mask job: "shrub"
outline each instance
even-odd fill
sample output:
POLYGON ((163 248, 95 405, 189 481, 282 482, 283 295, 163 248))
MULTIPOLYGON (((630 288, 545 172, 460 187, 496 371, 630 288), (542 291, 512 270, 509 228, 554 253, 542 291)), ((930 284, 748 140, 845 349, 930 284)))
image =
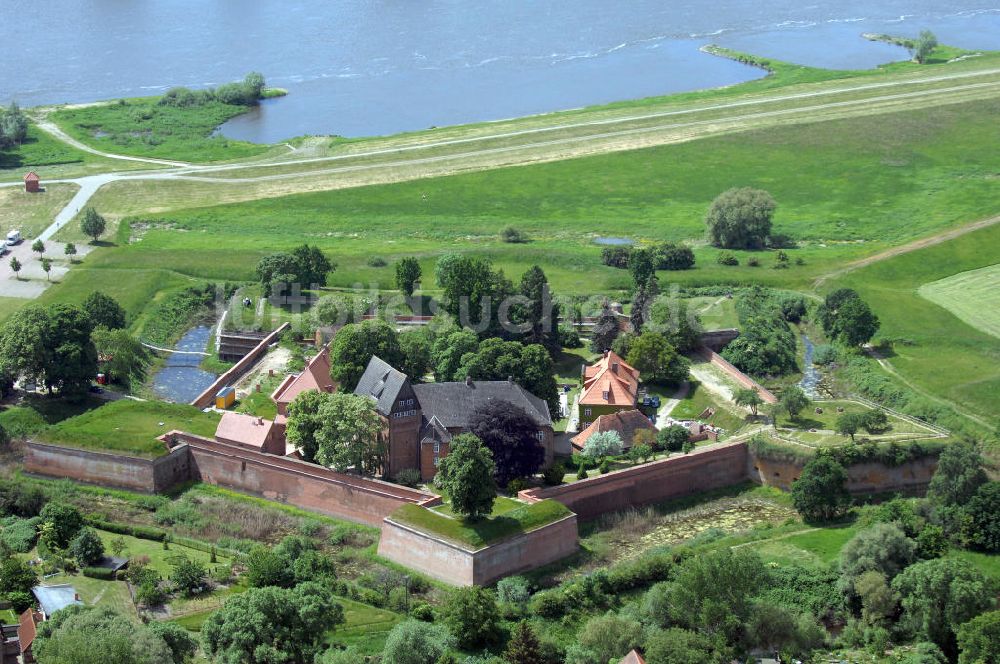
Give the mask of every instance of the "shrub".
POLYGON ((20 553, 27 553, 34 547, 37 537, 37 527, 40 519, 36 517, 27 519, 11 516, 0 520, 0 542, 12 551, 20 553))
POLYGON ((368 258, 367 263, 368 266, 376 268, 384 267, 387 265, 387 261, 383 258, 379 256, 372 256, 368 258))
POLYGON ((79 532, 70 545, 70 551, 81 567, 92 565, 102 559, 104 555, 104 548, 103 543, 95 530, 89 527, 84 527, 79 532))
POLYGON ((544 483, 549 486, 556 486, 562 484, 565 476, 566 470, 561 462, 556 462, 544 471, 543 476, 544 483))
POLYGON ((87 577, 108 581, 112 581, 116 579, 116 572, 112 569, 101 567, 81 567, 81 573, 87 577))
POLYGON ((685 245, 678 245, 671 243, 664 243, 655 249, 656 268, 662 270, 684 270, 693 268, 695 264, 695 256, 691 248, 685 245))
POLYGON ((739 261, 735 254, 729 251, 722 251, 717 255, 716 262, 721 265, 728 266, 739 266, 739 261))
POLYGON ((665 451, 674 452, 681 451, 685 443, 687 443, 689 436, 689 432, 687 428, 678 424, 674 424, 659 431, 656 438, 658 446, 665 451))
POLYGON ((527 604, 530 597, 530 592, 528 582, 524 577, 518 576, 513 576, 502 579, 497 583, 496 590, 498 600, 502 603, 515 605, 519 607, 523 607, 527 604))
POLYGON ((747 259, 747 265, 751 267, 758 267, 760 266, 760 262, 758 258, 756 257, 751 257, 747 259))
POLYGON ((526 234, 514 227, 505 227, 500 234, 501 240, 506 243, 523 243, 528 241, 526 234))
POLYGON ((606 474, 610 472, 610 464, 608 459, 604 459, 599 466, 599 470, 601 474, 606 474))
POLYGON ((806 464, 800 476, 792 488, 792 500, 796 509, 806 520, 828 520, 842 516, 850 505, 851 499, 846 487, 847 474, 842 465, 829 458, 818 456, 806 464))
POLYGON ((588 478, 587 470, 584 463, 581 461, 579 465, 577 474, 576 476, 577 480, 583 480, 588 478))
POLYGON ((558 329, 558 334, 560 345, 565 348, 582 348, 584 344, 583 343, 578 332, 574 326, 570 325, 560 325, 558 329))
POLYGON ((605 247, 602 251, 601 255, 603 264, 612 267, 620 269, 628 269, 629 261, 632 249, 628 247, 614 246, 616 247, 605 247))
POLYGON ((397 473, 395 480, 398 484, 409 487, 415 487, 420 484, 422 478, 419 470, 411 468, 406 468, 397 473))
POLYGON ((831 345, 822 345, 814 347, 813 362, 818 365, 824 366, 829 365, 837 361, 838 355, 836 348, 831 345))
POLYGON ((460 648, 469 649, 495 644, 501 636, 500 614, 493 593, 487 589, 475 586, 453 590, 443 608, 444 621, 453 634, 458 636, 460 648))
POLYGON ((524 478, 514 478, 508 482, 507 491, 510 495, 515 496, 521 491, 529 487, 528 479, 524 478))

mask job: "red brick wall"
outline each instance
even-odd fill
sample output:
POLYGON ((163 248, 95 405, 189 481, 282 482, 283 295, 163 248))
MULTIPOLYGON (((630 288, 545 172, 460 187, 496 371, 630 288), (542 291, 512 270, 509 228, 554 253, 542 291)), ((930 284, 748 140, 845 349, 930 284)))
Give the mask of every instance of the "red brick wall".
MULTIPOLYGON (((847 467, 849 492, 858 495, 899 492, 909 495, 919 495, 924 493, 936 469, 938 461, 936 457, 925 457, 896 466, 890 467, 880 463, 861 463, 847 467)), ((751 480, 760 484, 777 487, 787 491, 801 474, 804 464, 799 463, 758 458, 749 453, 747 472, 751 480)))
POLYGON ((578 548, 576 515, 571 515, 556 522, 478 550, 473 551, 398 523, 389 518, 384 521, 378 551, 379 555, 444 582, 457 586, 486 585, 504 577, 548 564, 575 553, 578 548))
POLYGON ((431 494, 378 480, 339 473, 317 465, 289 458, 269 455, 179 432, 170 432, 164 438, 188 445, 192 457, 194 474, 203 481, 260 495, 267 498, 352 521, 378 526, 387 515, 404 504, 414 503, 418 504, 433 498, 431 494))
POLYGON ((272 343, 274 343, 283 332, 291 326, 286 322, 265 338, 248 354, 222 375, 190 403, 199 408, 205 408, 213 405, 215 396, 221 389, 232 384, 249 370, 272 343))
POLYGON ((745 388, 751 388, 756 389, 759 395, 764 402, 770 404, 777 403, 777 399, 773 394, 726 360, 720 355, 707 347, 703 347, 700 352, 709 362, 719 368, 745 388))
POLYGON ((70 448, 28 441, 24 461, 24 471, 33 474, 72 479, 88 483, 152 493, 164 490, 190 477, 190 459, 186 452, 177 450, 156 459, 146 459, 114 454, 70 448))
POLYGON ((701 447, 687 455, 675 454, 669 458, 555 487, 529 489, 518 494, 525 499, 554 499, 564 504, 582 519, 590 519, 606 513, 654 503, 707 490, 731 485, 746 481, 747 449, 745 442, 735 442, 701 447))

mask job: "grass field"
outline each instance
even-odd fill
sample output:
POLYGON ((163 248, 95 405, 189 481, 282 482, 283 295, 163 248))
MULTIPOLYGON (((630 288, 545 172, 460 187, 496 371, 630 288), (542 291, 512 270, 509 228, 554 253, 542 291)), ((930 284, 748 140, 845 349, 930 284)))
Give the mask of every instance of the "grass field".
POLYGON ((405 505, 392 513, 391 518, 398 522, 435 535, 443 537, 465 546, 478 549, 488 544, 520 533, 529 531, 567 516, 570 512, 563 504, 550 500, 545 500, 540 502, 521 506, 478 521, 452 518, 432 510, 414 505, 405 505))
POLYGON ((211 101, 202 105, 183 108, 158 104, 159 97, 125 99, 105 104, 57 110, 50 115, 51 119, 70 135, 82 142, 102 151, 135 156, 202 162, 231 160, 259 155, 270 150, 269 146, 237 141, 213 135, 214 130, 227 120, 248 111, 248 107, 211 101))
POLYGON ((0 188, 0 229, 5 237, 8 230, 20 230, 23 238, 34 238, 52 223, 56 215, 70 200, 79 188, 76 184, 49 184, 44 186, 45 191, 37 193, 27 193, 21 187, 0 188))
POLYGON ((921 285, 938 281, 956 274, 993 266, 997 263, 997 248, 1000 244, 1000 225, 995 225, 934 246, 879 262, 847 274, 827 284, 825 288, 854 287, 870 304, 882 321, 881 335, 905 341, 895 344, 889 362, 916 390, 932 401, 942 399, 949 405, 978 417, 989 427, 994 427, 1000 402, 1000 339, 977 329, 947 310, 922 297, 919 292, 921 285))
POLYGON ((946 309, 964 322, 987 334, 1000 338, 1000 263, 991 266, 961 273, 920 286, 917 293, 926 299, 946 309))
POLYGON ((166 453, 166 446, 155 437, 174 429, 178 429, 204 436, 213 436, 220 417, 214 413, 204 413, 192 406, 150 401, 141 402, 123 399, 65 420, 42 432, 39 437, 46 442, 87 449, 135 454, 146 457, 156 457, 166 453))
POLYGON ((0 296, 0 323, 1 323, 12 314, 30 302, 31 301, 19 298, 13 298, 0 296))

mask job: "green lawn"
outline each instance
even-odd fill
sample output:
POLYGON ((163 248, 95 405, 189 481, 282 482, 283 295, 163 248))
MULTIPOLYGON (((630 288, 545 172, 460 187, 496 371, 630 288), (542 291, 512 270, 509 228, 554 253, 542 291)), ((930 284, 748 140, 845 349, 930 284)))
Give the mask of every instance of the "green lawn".
POLYGON ((13 298, 0 296, 0 323, 2 323, 12 314, 31 302, 32 301, 20 298, 13 298))
MULTIPOLYGON (((493 508, 490 517, 496 517, 508 513, 525 505, 523 502, 502 496, 497 496, 494 502, 493 508)), ((445 504, 431 508, 436 512, 453 518, 457 518, 455 514, 452 510, 450 501, 446 500, 445 504)))
MULTIPOLYGON (((174 542, 169 543, 169 549, 164 549, 162 542, 145 539, 98 530, 100 536, 108 555, 113 555, 111 548, 112 541, 120 538, 126 544, 121 556, 126 558, 149 557, 149 567, 155 570, 165 578, 169 575, 172 570, 171 562, 183 556, 197 561, 207 566, 211 566, 211 557, 209 553, 174 542)), ((227 557, 221 553, 217 553, 217 559, 220 564, 227 562, 227 557)))
POLYGON ((245 413, 272 420, 277 416, 277 406, 270 396, 285 377, 278 374, 274 376, 264 376, 258 381, 261 387, 259 393, 255 388, 245 397, 239 400, 234 409, 238 412, 245 413))
POLYGON ((78 592, 83 602, 87 605, 105 606, 116 610, 126 615, 136 617, 136 612, 126 585, 124 581, 108 581, 86 577, 81 574, 61 574, 45 578, 43 584, 48 585, 70 584, 78 592))
POLYGON ((435 511, 414 505, 405 505, 392 513, 391 518, 400 523, 408 525, 422 531, 451 540, 461 545, 478 549, 489 544, 539 527, 560 519, 571 513, 563 504, 550 500, 545 500, 540 502, 521 506, 497 516, 493 516, 477 521, 447 517, 435 511))
POLYGON ((30 436, 40 432, 69 418, 75 417, 106 404, 103 400, 89 397, 72 401, 55 396, 51 397, 37 394, 26 396, 18 406, 0 407, 0 425, 10 434, 17 437, 30 436))
MULTIPOLYGON (((0 188, 0 229, 5 237, 7 230, 19 229, 25 239, 33 239, 52 223, 60 210, 65 207, 79 189, 76 184, 44 184, 44 191, 30 194, 19 187, 0 188)), ((61 254, 53 257, 60 259, 64 258, 61 254)), ((4 256, 5 263, 10 260, 4 256)))
POLYGON ((166 446, 155 438, 173 429, 177 429, 204 436, 213 436, 220 417, 217 413, 205 413, 189 405, 149 401, 137 401, 122 399, 63 421, 39 433, 38 437, 47 442, 80 448, 132 454, 147 457, 156 457, 166 453, 166 446))
POLYGON ((267 151, 269 147, 213 135, 214 130, 227 120, 248 111, 248 107, 211 101, 199 106, 183 107, 160 105, 158 96, 148 98, 124 99, 100 105, 61 109, 51 114, 50 119, 76 139, 102 151, 137 156, 200 162, 230 160, 258 155, 267 151))
POLYGON ((1000 263, 988 267, 964 272, 920 286, 917 292, 924 298, 946 309, 964 322, 981 331, 996 337, 1000 337, 1000 263))
POLYGON ((363 654, 378 654, 382 652, 388 634, 394 626, 406 619, 402 615, 343 598, 335 599, 345 608, 345 622, 328 635, 328 642, 355 648, 363 654))
POLYGON ((740 429, 745 423, 745 417, 734 409, 733 405, 725 403, 706 388, 702 387, 698 381, 691 379, 687 395, 676 405, 669 415, 675 419, 682 420, 697 420, 702 412, 709 408, 715 408, 715 414, 703 421, 722 428, 730 435, 740 429))
MULTIPOLYGON (((1000 244, 1000 225, 994 225, 943 243, 876 263, 850 273, 825 285, 830 290, 840 287, 853 287, 867 300, 882 322, 880 335, 903 340, 895 345, 889 362, 920 392, 945 399, 956 407, 973 413, 993 424, 1000 407, 1000 364, 995 359, 1000 356, 1000 339, 975 328, 944 308, 922 297, 919 292, 921 286, 959 273, 996 265, 998 258, 997 248, 1000 244)), ((994 178, 994 192, 1000 192, 1000 182, 994 178)))

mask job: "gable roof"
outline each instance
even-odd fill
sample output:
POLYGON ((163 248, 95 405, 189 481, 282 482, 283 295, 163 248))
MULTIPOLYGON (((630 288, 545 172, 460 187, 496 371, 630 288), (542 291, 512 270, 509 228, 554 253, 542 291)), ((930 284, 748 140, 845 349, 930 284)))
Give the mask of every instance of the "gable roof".
POLYGON ((356 395, 368 396, 376 402, 376 410, 382 415, 388 417, 392 410, 393 405, 402 388, 408 383, 408 377, 376 356, 373 356, 367 366, 354 391, 356 395))
POLYGON ((29 171, 23 178, 25 182, 30 181, 39 181, 40 179, 38 175, 33 171, 29 171))
POLYGON ((643 413, 637 409, 633 409, 601 415, 584 430, 571 439, 572 446, 582 450, 586 442, 592 435, 601 432, 614 431, 618 432, 624 445, 630 447, 636 432, 644 429, 654 431, 658 430, 643 413))
POLYGON ((268 439, 274 425, 273 421, 251 415, 229 411, 225 411, 222 416, 216 430, 215 437, 220 440, 229 441, 256 448, 262 448, 268 439))
POLYGON ((20 614, 17 633, 20 651, 22 654, 28 651, 37 635, 37 623, 41 621, 42 615, 32 608, 29 608, 20 614))
POLYGON ((324 346, 309 362, 301 373, 297 375, 289 375, 272 394, 272 400, 276 403, 290 404, 294 398, 303 392, 313 390, 325 392, 334 392, 336 387, 330 375, 329 346, 324 346))
POLYGON ((74 587, 67 584, 61 584, 49 586, 37 586, 32 588, 32 592, 38 601, 39 606, 46 618, 50 618, 55 612, 59 610, 75 604, 80 605, 84 604, 79 599, 74 587))
POLYGON ((584 389, 579 403, 587 405, 636 405, 640 373, 612 351, 607 351, 600 361, 584 369, 584 389))
POLYGON ((491 402, 506 401, 522 408, 538 427, 552 426, 552 422, 546 402, 526 390, 512 381, 467 381, 461 382, 431 383, 414 385, 413 389, 421 406, 425 419, 436 418, 445 428, 469 428, 472 414, 480 407, 491 402))
POLYGON ((619 664, 646 664, 645 660, 637 651, 633 649, 621 660, 619 664))
POLYGON ((432 416, 429 420, 424 420, 420 436, 422 442, 438 442, 449 443, 452 437, 450 433, 436 416, 432 416))

